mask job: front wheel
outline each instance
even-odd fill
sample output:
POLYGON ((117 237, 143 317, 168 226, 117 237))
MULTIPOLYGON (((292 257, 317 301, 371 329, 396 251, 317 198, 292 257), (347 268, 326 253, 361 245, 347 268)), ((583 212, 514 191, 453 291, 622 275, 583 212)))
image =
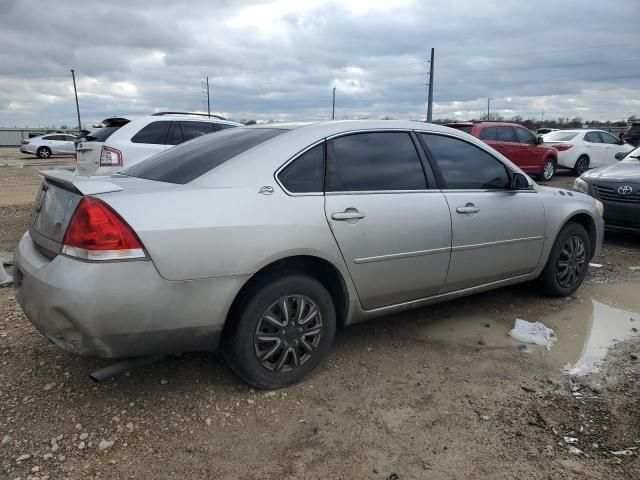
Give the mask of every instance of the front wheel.
POLYGON ((333 300, 326 288, 314 278, 301 274, 292 274, 265 283, 252 290, 244 307, 234 318, 229 319, 232 323, 223 338, 223 352, 227 362, 236 373, 246 381, 257 388, 269 389, 280 388, 300 381, 309 375, 320 363, 328 353, 334 339, 336 327, 336 315, 333 300))
POLYGON ((574 292, 581 284, 587 272, 591 254, 591 245, 588 233, 583 226, 572 222, 566 225, 559 233, 553 246, 544 269, 538 279, 538 283, 543 293, 548 296, 553 297, 567 296, 574 292))
POLYGON ((553 177, 555 173, 556 169, 555 162, 553 159, 546 159, 541 173, 539 176, 541 180, 546 181, 550 181, 553 177))

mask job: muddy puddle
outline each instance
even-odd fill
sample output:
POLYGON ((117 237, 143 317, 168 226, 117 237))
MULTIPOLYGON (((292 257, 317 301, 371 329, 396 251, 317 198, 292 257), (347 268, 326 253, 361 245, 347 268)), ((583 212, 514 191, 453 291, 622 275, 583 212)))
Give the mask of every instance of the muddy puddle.
POLYGON ((554 368, 560 368, 573 375, 583 375, 597 370, 610 347, 616 343, 634 337, 640 338, 640 283, 617 283, 581 287, 574 295, 573 301, 567 303, 566 307, 546 316, 529 318, 526 311, 519 313, 517 317, 530 321, 539 321, 556 332, 557 340, 549 350, 541 346, 519 342, 509 337, 508 333, 515 321, 515 316, 509 324, 494 321, 490 312, 481 312, 477 305, 454 307, 446 318, 426 318, 410 326, 410 336, 426 340, 467 345, 481 345, 485 348, 500 347, 511 347, 527 354, 540 356, 554 368))

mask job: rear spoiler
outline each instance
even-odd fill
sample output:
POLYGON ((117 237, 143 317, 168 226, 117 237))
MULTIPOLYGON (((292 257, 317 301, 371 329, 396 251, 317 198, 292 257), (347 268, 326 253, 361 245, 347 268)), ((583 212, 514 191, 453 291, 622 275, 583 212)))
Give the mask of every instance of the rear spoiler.
POLYGON ((96 194, 114 192, 123 190, 123 188, 113 183, 104 180, 100 180, 100 177, 83 177, 66 170, 43 170, 38 172, 47 180, 64 188, 75 190, 83 195, 92 195, 96 194))

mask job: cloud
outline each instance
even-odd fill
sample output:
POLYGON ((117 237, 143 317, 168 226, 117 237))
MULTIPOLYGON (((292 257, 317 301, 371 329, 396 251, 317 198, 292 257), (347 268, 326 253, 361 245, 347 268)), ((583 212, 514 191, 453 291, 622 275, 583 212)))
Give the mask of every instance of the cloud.
POLYGON ((431 0, 353 0, 193 1, 186 4, 151 1, 57 2, 54 8, 44 0, 3 1, 0 11, 0 125, 74 124, 75 107, 69 69, 76 69, 82 118, 87 125, 113 115, 142 115, 160 110, 202 111, 207 108, 202 83, 209 75, 214 110, 236 118, 295 120, 328 118, 331 111, 332 87, 336 87, 336 113, 338 117, 364 117, 425 118, 428 49, 435 46, 434 117, 474 118, 486 111, 486 97, 492 97, 492 110, 507 116, 546 118, 580 116, 585 119, 619 119, 640 111, 640 59, 636 32, 637 0, 619 0, 614 11, 603 3, 488 0, 484 2, 431 0))

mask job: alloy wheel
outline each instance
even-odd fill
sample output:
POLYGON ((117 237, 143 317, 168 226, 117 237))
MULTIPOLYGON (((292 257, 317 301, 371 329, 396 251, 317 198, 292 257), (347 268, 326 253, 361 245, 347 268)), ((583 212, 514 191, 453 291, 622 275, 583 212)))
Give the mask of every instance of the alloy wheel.
POLYGON ((577 174, 580 175, 586 171, 587 169, 588 164, 588 160, 583 157, 579 159, 578 160, 575 167, 575 169, 577 174))
POLYGON ((586 266, 586 250, 584 242, 580 237, 575 235, 569 237, 562 246, 557 262, 556 275, 558 282, 563 288, 572 288, 575 284, 581 280, 582 274, 586 266))
POLYGON ((553 161, 547 161, 544 166, 543 171, 543 176, 545 180, 549 180, 553 177, 554 173, 554 165, 553 161))
POLYGON ((305 295, 288 295, 280 298, 264 311, 258 323, 254 336, 254 347, 255 353, 261 365, 268 370, 276 372, 291 372, 309 360, 320 344, 323 331, 322 316, 318 307, 315 302, 305 295))

